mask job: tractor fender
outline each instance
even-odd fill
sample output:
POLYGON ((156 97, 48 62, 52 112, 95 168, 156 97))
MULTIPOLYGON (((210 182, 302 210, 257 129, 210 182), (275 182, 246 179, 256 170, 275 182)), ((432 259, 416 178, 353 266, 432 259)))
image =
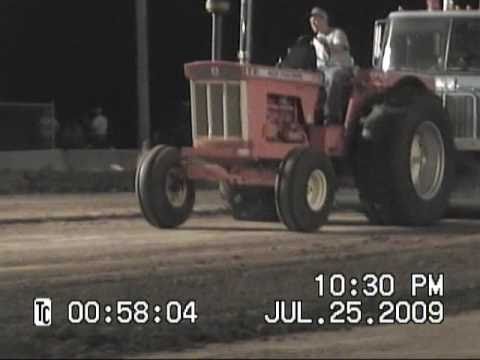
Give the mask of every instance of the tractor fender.
POLYGON ((420 78, 413 75, 398 77, 394 82, 390 76, 384 77, 380 83, 373 83, 367 80, 367 86, 357 89, 350 101, 350 119, 347 119, 347 146, 349 155, 352 156, 356 153, 357 143, 360 137, 370 141, 375 141, 384 136, 386 131, 388 131, 390 122, 399 120, 408 112, 408 107, 417 95, 426 93, 433 92, 425 82, 420 78))
POLYGON ((360 118, 360 124, 359 131, 361 131, 361 136, 366 140, 375 141, 384 134, 384 132, 389 125, 390 122, 406 114, 408 110, 404 107, 396 107, 383 103, 373 105, 371 112, 367 116, 360 118))
POLYGON ((359 119, 359 129, 363 138, 374 141, 377 137, 382 135, 389 122, 402 118, 408 112, 408 107, 418 95, 432 92, 421 79, 411 75, 403 77, 391 86, 376 94, 365 102, 365 107, 362 112, 364 114, 359 119))
POLYGON ((394 82, 394 84, 387 89, 387 93, 391 92, 392 93, 398 92, 402 93, 402 90, 426 91, 430 90, 424 81, 417 77, 412 75, 407 75, 409 76, 405 76, 394 82))

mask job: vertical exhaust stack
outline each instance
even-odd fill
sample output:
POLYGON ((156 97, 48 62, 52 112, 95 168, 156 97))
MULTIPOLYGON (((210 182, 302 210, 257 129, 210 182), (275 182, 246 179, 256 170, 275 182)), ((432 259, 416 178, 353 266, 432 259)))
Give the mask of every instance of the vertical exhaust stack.
POLYGON ((212 53, 211 55, 212 61, 217 61, 222 60, 223 48, 223 19, 225 14, 229 12, 230 8, 230 2, 227 0, 206 0, 206 9, 212 16, 212 53))
POLYGON ((241 0, 241 8, 240 31, 240 41, 239 52, 238 57, 241 64, 249 64, 251 61, 253 49, 253 35, 252 31, 253 23, 253 0, 241 0))
POLYGON ((427 10, 431 11, 440 10, 446 11, 453 10, 455 7, 454 0, 426 0, 426 4, 427 10))
POLYGON ((453 0, 443 0, 443 10, 445 11, 454 10, 455 5, 453 0))

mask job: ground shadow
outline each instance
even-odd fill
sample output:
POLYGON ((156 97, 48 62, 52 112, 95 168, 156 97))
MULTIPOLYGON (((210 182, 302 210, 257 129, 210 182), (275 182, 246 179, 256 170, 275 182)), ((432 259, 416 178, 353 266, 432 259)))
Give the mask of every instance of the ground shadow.
MULTIPOLYGON (((466 236, 480 234, 480 223, 474 223, 470 220, 446 220, 436 225, 425 227, 408 227, 374 226, 369 224, 367 220, 360 219, 356 220, 336 220, 334 219, 316 233, 309 235, 342 235, 347 236, 370 235, 400 236, 403 235, 427 235, 431 236, 440 235, 462 235, 466 236), (345 227, 345 229, 332 229, 332 227, 345 227)), ((187 225, 181 228, 181 230, 192 231, 227 232, 246 232, 269 233, 285 233, 290 232, 281 225, 272 223, 271 227, 262 223, 261 227, 256 227, 257 223, 253 222, 249 223, 245 222, 241 222, 241 224, 248 224, 248 226, 219 227, 214 224, 210 225, 192 226, 187 225)))

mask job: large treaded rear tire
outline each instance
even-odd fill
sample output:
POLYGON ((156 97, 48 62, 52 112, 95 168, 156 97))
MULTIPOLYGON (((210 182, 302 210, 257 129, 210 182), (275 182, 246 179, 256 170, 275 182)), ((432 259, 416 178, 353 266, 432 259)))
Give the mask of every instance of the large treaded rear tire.
POLYGON ((143 214, 147 221, 153 226, 159 228, 175 228, 183 224, 192 214, 195 201, 195 192, 194 183, 187 177, 186 172, 181 163, 181 157, 178 149, 166 146, 157 146, 141 158, 138 165, 135 183, 137 197, 143 214))
MULTIPOLYGON (((412 99, 401 111, 387 111, 379 117, 373 138, 366 138, 362 128, 357 135, 357 145, 354 163, 356 182, 365 213, 371 222, 378 225, 424 226, 433 224, 443 218, 447 210, 455 176, 455 152, 451 125, 439 99, 435 95, 425 91, 412 99), (421 160, 421 168, 429 168, 437 180, 432 180, 431 192, 421 193, 413 165, 413 147, 418 141, 420 130, 428 128, 432 134, 438 134, 438 141, 431 141, 441 150, 443 142, 444 161, 436 160, 441 158, 440 153, 435 157, 432 151, 421 160)), ((423 139, 422 149, 427 141, 423 139)), ((389 109, 387 104, 384 108, 389 109)), ((417 175, 420 176, 420 169, 417 175)))

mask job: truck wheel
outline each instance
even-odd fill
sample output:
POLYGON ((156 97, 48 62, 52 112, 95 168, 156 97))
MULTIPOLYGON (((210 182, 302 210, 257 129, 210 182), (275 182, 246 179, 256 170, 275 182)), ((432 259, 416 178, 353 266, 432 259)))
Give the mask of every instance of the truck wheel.
MULTIPOLYGON (((137 195, 137 197, 139 197, 140 191, 140 170, 141 170, 144 159, 148 156, 149 152, 143 152, 138 156, 137 161, 135 179, 134 187, 135 185, 135 192, 137 195)), ((142 206, 141 203, 143 202, 139 201, 140 206, 142 206)))
POLYGON ((232 212, 234 219, 242 221, 267 222, 278 222, 279 220, 276 210, 274 188, 235 186, 225 182, 220 182, 220 192, 224 201, 232 212))
POLYGON ((406 106, 401 116, 399 112, 387 114, 381 119, 375 135, 367 139, 359 133, 355 163, 355 172, 357 185, 366 214, 372 223, 382 225, 425 226, 437 222, 445 215, 453 187, 455 173, 454 146, 451 125, 439 99, 434 94, 424 93, 415 98, 410 105, 406 106))
POLYGON ((138 165, 136 179, 136 191, 142 212, 147 221, 154 227, 163 228, 176 228, 185 222, 192 213, 195 200, 195 194, 194 183, 188 178, 185 170, 181 163, 180 152, 175 148, 164 146, 158 146, 152 150, 142 158, 138 165))
POLYGON ((307 148, 294 150, 281 165, 277 178, 275 191, 277 208, 278 215, 290 231, 306 232, 315 232, 327 222, 333 206, 336 188, 335 173, 330 159, 325 155, 307 148))

